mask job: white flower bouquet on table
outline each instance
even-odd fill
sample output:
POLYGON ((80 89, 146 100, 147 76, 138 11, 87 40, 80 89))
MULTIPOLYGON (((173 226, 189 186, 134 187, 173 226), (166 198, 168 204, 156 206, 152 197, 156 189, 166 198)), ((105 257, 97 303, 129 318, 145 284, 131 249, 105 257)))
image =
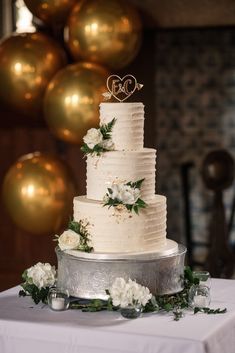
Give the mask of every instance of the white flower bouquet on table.
POLYGON ((44 263, 38 262, 38 263, 24 271, 22 277, 24 281, 21 285, 23 289, 19 292, 19 296, 31 296, 35 303, 38 304, 41 300, 44 304, 47 298, 48 292, 50 287, 54 285, 56 281, 56 271, 54 266, 52 266, 48 263, 44 263))
POLYGON ((140 198, 141 194, 140 188, 144 180, 145 179, 142 179, 135 182, 121 183, 117 183, 113 184, 109 189, 108 187, 108 191, 104 197, 104 206, 109 206, 109 207, 113 206, 117 208, 118 209, 122 209, 121 205, 129 211, 135 210, 134 211, 137 215, 138 213, 140 208, 144 208, 148 205, 140 198))
POLYGON ((99 155, 103 152, 114 150, 114 144, 111 137, 111 133, 116 120, 115 118, 107 124, 105 124, 101 125, 99 129, 93 128, 89 129, 83 139, 84 143, 81 149, 85 154, 86 155, 90 154, 99 155))
POLYGON ((138 306, 145 307, 147 303, 151 300, 152 296, 148 288, 141 285, 130 279, 126 282, 124 279, 119 277, 115 279, 115 280, 108 292, 112 301, 113 306, 123 308, 130 306, 138 306))

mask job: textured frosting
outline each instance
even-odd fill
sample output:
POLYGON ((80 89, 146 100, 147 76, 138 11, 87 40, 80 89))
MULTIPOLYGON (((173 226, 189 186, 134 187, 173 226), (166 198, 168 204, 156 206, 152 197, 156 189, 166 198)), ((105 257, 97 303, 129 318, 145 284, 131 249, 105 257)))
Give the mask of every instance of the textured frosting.
POLYGON ((74 200, 74 221, 85 220, 89 222, 88 228, 91 236, 91 244, 94 248, 96 252, 105 252, 109 253, 122 252, 144 252, 158 250, 166 245, 166 198, 156 194, 154 200, 144 209, 140 211, 139 215, 122 210, 121 212, 112 208, 104 207, 101 202, 88 200, 85 196, 76 197, 74 200))
POLYGON ((155 170, 156 150, 154 149, 145 148, 140 151, 112 151, 104 153, 100 156, 88 156, 87 161, 87 198, 94 200, 102 200, 107 191, 107 188, 111 186, 113 182, 121 182, 125 183, 131 181, 133 182, 144 178, 145 179, 141 187, 141 198, 147 203, 155 197, 155 170))
POLYGON ((112 131, 112 139, 115 146, 115 150, 139 150, 143 148, 144 128, 144 104, 137 102, 139 103, 100 103, 100 124, 106 124, 116 117, 116 121, 112 131))

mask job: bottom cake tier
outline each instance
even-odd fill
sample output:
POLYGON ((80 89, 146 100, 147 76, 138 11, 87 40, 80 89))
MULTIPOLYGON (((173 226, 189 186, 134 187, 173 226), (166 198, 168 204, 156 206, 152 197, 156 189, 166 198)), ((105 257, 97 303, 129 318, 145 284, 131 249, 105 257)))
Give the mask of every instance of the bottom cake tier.
MULTIPOLYGON (((155 295, 173 294, 179 292, 183 289, 184 260, 186 249, 183 245, 178 245, 177 251, 170 253, 159 252, 129 256, 126 254, 114 256, 113 254, 88 254, 80 252, 75 256, 62 251, 56 248, 58 263, 58 276, 57 285, 68 290, 71 296, 88 299, 100 298, 105 300, 107 297, 105 290, 110 288, 116 277, 122 277, 127 280, 130 278, 140 284, 148 287, 151 293, 155 295)), ((168 239, 169 243, 175 243, 168 239)))
POLYGON ((138 215, 125 209, 118 210, 117 207, 104 207, 102 202, 87 199, 85 196, 74 197, 74 220, 78 222, 83 219, 87 224, 88 231, 90 235, 90 246, 94 247, 95 252, 109 252, 116 253, 123 252, 127 253, 132 252, 146 252, 150 251, 154 252, 166 245, 166 197, 159 195, 155 195, 152 200, 145 209, 141 209, 138 215))

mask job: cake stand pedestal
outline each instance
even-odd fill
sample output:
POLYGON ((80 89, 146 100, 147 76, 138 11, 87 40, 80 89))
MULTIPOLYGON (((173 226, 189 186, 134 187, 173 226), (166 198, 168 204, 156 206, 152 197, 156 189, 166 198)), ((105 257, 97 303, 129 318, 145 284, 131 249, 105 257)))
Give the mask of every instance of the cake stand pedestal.
POLYGON ((97 298, 105 300, 108 298, 105 290, 110 288, 112 284, 117 277, 122 277, 126 280, 131 279, 144 286, 148 287, 151 293, 155 295, 173 294, 179 292, 183 289, 184 261, 186 249, 183 245, 179 245, 178 250, 171 254, 153 253, 132 255, 124 254, 109 254, 85 253, 76 251, 76 256, 62 251, 56 248, 56 252, 58 260, 58 278, 57 282, 58 286, 67 289, 71 296, 88 299, 93 299, 97 298))

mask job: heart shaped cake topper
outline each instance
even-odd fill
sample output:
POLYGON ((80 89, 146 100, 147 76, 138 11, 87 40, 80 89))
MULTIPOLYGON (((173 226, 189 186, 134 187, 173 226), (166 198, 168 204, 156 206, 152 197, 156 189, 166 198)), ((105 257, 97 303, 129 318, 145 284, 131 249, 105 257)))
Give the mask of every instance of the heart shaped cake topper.
POLYGON ((108 92, 103 93, 105 100, 109 100, 112 96, 118 100, 120 102, 122 102, 129 98, 136 90, 140 90, 143 86, 143 84, 139 84, 136 79, 133 75, 127 74, 129 75, 126 75, 122 78, 117 75, 112 75, 108 77, 107 82, 107 86, 108 92))

